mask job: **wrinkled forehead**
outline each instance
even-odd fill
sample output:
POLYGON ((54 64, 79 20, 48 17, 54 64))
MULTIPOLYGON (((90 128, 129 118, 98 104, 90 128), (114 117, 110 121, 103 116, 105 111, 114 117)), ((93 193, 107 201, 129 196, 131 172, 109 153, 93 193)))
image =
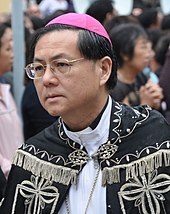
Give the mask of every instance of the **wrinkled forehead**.
POLYGON ((55 24, 57 25, 48 26, 41 29, 39 30, 41 31, 37 31, 37 35, 34 36, 36 37, 35 42, 36 42, 42 37, 46 35, 51 35, 49 34, 55 33, 57 37, 58 34, 61 34, 61 32, 65 32, 67 35, 67 39, 69 39, 70 34, 74 33, 76 37, 77 37, 77 36, 82 29, 76 27, 72 27, 65 25, 59 25, 55 24))
POLYGON ((81 56, 80 51, 77 44, 78 44, 78 31, 67 30, 63 30, 61 31, 52 31, 45 34, 38 40, 35 46, 34 55, 34 59, 37 58, 47 58, 45 57, 52 58, 66 58, 76 55, 81 56))
POLYGON ((50 43, 48 44, 55 43, 60 46, 61 46, 67 43, 71 44, 75 44, 77 47, 78 37, 79 39, 79 34, 81 30, 64 29, 60 30, 55 30, 49 31, 43 34, 38 38, 36 43, 35 46, 35 47, 43 40, 42 46, 45 43, 50 43))

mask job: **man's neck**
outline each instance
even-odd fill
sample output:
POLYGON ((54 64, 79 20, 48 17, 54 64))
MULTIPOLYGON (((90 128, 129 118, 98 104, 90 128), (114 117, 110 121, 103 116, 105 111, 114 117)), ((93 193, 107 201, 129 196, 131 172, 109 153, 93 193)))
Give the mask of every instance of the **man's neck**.
POLYGON ((63 117, 63 119, 64 123, 68 130, 73 131, 80 131, 90 126, 93 130, 95 128, 100 120, 101 117, 107 105, 108 101, 108 95, 102 105, 97 106, 97 103, 96 106, 92 107, 91 108, 89 113, 85 112, 83 115, 81 111, 79 116, 74 115, 70 115, 71 119, 68 119, 68 117, 66 121, 63 117), (72 117, 74 116, 74 118, 72 117), (102 107, 99 107, 100 106, 102 107))
POLYGON ((102 115, 106 108, 107 107, 109 98, 108 98, 106 103, 99 115, 97 116, 95 120, 91 123, 90 128, 92 128, 94 130, 97 126, 102 116, 102 115))

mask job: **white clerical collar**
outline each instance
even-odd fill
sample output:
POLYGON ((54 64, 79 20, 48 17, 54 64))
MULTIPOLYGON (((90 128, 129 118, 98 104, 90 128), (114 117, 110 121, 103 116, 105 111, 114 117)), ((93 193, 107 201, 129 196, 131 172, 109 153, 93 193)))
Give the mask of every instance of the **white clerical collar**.
POLYGON ((69 131, 66 127, 67 126, 64 126, 64 130, 67 136, 74 141, 81 144, 81 145, 85 146, 86 149, 89 155, 91 155, 95 153, 100 145, 106 142, 108 138, 110 122, 110 116, 112 104, 112 101, 110 95, 109 98, 108 104, 96 128, 93 130, 89 127, 86 128, 86 129, 76 132, 69 131), (93 144, 93 148, 92 146, 93 144))

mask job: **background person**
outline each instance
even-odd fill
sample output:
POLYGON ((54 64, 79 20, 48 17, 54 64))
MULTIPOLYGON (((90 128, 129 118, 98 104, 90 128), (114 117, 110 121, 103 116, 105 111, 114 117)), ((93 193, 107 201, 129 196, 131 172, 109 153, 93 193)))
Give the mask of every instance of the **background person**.
POLYGON ((99 0, 92 2, 89 6, 86 11, 86 15, 87 14, 93 17, 99 21, 100 23, 104 25, 106 22, 110 20, 114 17, 118 15, 118 13, 114 7, 113 1, 107 0, 108 1, 102 0, 99 0))
POLYGON ((148 105, 158 110, 161 108, 161 103, 163 96, 162 89, 157 83, 153 83, 147 76, 143 75, 142 71, 150 65, 151 59, 154 55, 147 35, 144 29, 140 25, 132 23, 128 23, 126 24, 122 24, 114 28, 110 32, 110 36, 119 63, 118 74, 118 81, 116 87, 110 91, 111 96, 117 101, 126 103, 127 104, 133 106, 137 105, 142 104, 148 105))
MULTIPOLYGON (((10 91, 10 84, 0 83, 0 165, 4 174, 7 178, 10 168, 11 168, 11 163, 16 150, 23 142, 23 139, 22 126, 20 118, 18 114, 15 102, 10 91)), ((6 72, 10 71, 13 64, 13 50, 12 31, 11 27, 7 24, 0 24, 0 65, 1 63, 0 70, 0 76, 3 76, 6 72)))

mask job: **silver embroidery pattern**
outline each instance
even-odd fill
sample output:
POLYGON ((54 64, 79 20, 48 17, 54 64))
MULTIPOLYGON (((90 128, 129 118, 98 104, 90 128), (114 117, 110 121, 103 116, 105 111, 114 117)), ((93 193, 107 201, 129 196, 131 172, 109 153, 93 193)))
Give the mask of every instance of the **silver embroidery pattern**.
MULTIPOLYGON (((121 143, 122 139, 127 137, 132 134, 132 133, 136 128, 137 126, 142 124, 142 123, 149 118, 151 108, 149 106, 145 107, 146 112, 145 113, 141 113, 137 110, 132 108, 132 109, 134 113, 132 117, 132 119, 137 120, 131 128, 127 128, 126 132, 123 135, 122 132, 123 130, 120 129, 122 121, 122 118, 123 106, 117 102, 115 102, 115 106, 114 106, 117 110, 113 113, 116 117, 113 121, 114 127, 112 131, 115 133, 115 137, 108 141, 100 147, 98 151, 97 151, 99 158, 101 161, 100 166, 104 161, 108 167, 112 165, 112 163, 117 164, 121 163, 111 157, 117 152, 119 145, 117 144, 121 143)), ((76 151, 72 152, 69 156, 69 159, 68 164, 72 163, 73 165, 71 166, 80 166, 80 171, 81 169, 83 164, 85 164, 88 160, 88 156, 86 152, 82 150, 81 146, 75 142, 71 142, 69 138, 64 134, 63 127, 63 123, 62 118, 59 118, 58 132, 61 139, 70 147, 76 151), (77 154, 81 153, 81 155, 77 154), (78 147, 79 145, 79 148, 75 148, 78 147), (82 151, 80 152, 81 149, 82 151)))
POLYGON ((128 161, 126 162, 130 162, 131 158, 135 158, 137 159, 141 158, 143 154, 149 155, 150 154, 154 152, 152 151, 156 152, 164 148, 167 149, 169 149, 170 147, 170 141, 168 140, 161 143, 162 144, 157 144, 157 142, 154 146, 152 145, 153 146, 148 146, 144 148, 140 151, 136 151, 135 155, 134 153, 130 153, 126 154, 120 158, 121 159, 116 158, 116 162, 114 159, 113 162, 118 165, 119 164, 125 159, 128 161))
POLYGON ((25 200, 24 199, 25 209, 25 214, 41 214, 43 209, 45 209, 45 207, 47 204, 51 204, 51 210, 49 214, 53 214, 55 211, 56 206, 59 196, 58 190, 56 187, 52 186, 52 182, 44 179, 42 178, 36 177, 32 175, 31 177, 31 181, 27 180, 25 180, 20 184, 17 185, 14 201, 13 205, 12 214, 16 213, 15 211, 17 199, 18 195, 22 196, 25 200))
POLYGON ((101 146, 98 151, 99 157, 102 161, 106 161, 106 163, 109 167, 110 165, 110 164, 109 160, 111 159, 118 149, 118 146, 117 145, 113 145, 109 140, 108 142, 102 145, 101 146))
POLYGON ((118 194, 123 214, 126 214, 125 206, 124 204, 124 200, 129 201, 134 201, 134 206, 138 208, 140 214, 160 214, 162 209, 165 214, 167 214, 167 212, 165 209, 163 202, 165 198, 163 194, 169 191, 170 191, 170 176, 166 174, 157 174, 157 170, 154 170, 153 172, 141 176, 141 179, 134 177, 135 178, 129 180, 129 183, 124 184, 121 188, 119 193, 118 194))
POLYGON ((54 161, 55 163, 59 163, 57 162, 62 161, 64 165, 66 165, 65 160, 61 155, 54 156, 50 154, 46 151, 44 150, 36 149, 34 145, 32 145, 24 143, 22 146, 22 148, 24 151, 28 151, 29 153, 33 153, 34 156, 40 156, 42 160, 43 159, 47 159, 48 161, 49 162, 54 161))
POLYGON ((72 164, 72 166, 77 166, 77 165, 81 166, 86 163, 87 163, 88 159, 89 161, 89 155, 88 157, 87 153, 82 150, 75 150, 75 151, 71 153, 68 157, 72 164))
POLYGON ((132 119, 139 119, 134 123, 133 127, 129 128, 127 128, 126 133, 127 134, 122 135, 122 130, 120 128, 122 121, 122 115, 123 109, 122 105, 116 102, 115 108, 119 111, 117 111, 113 114, 116 115, 117 118, 113 120, 113 123, 117 124, 113 129, 112 131, 117 134, 117 139, 111 139, 116 141, 115 142, 116 144, 117 140, 120 144, 121 142, 121 140, 132 134, 132 133, 136 128, 137 126, 142 124, 145 120, 147 120, 150 114, 150 112, 151 108, 149 106, 145 107, 146 113, 141 113, 137 110, 133 108, 132 109, 134 112, 134 116, 133 114, 132 119))

